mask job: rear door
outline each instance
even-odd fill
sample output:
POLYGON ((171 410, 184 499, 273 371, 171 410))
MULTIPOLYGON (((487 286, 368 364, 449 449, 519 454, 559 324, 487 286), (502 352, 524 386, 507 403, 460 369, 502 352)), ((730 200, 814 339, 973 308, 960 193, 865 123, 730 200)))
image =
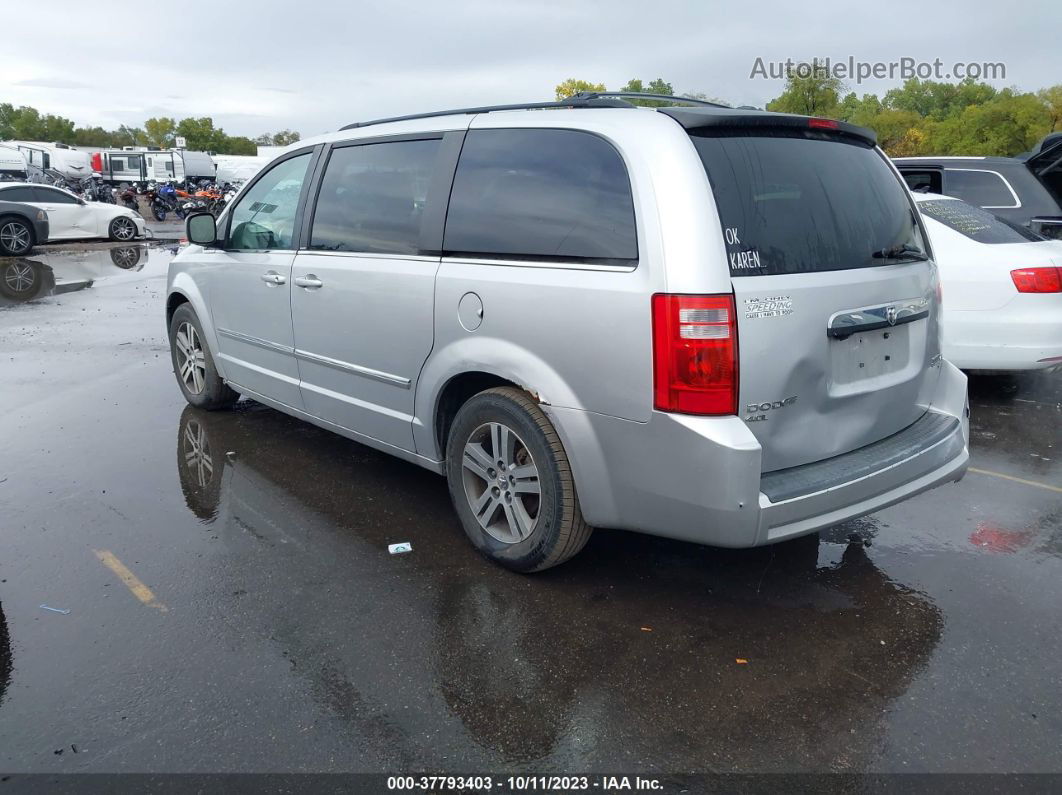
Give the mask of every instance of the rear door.
POLYGON ((856 135, 788 127, 776 130, 722 129, 694 130, 690 133, 707 171, 722 222, 738 317, 741 415, 763 447, 763 471, 783 469, 846 453, 905 429, 926 411, 938 371, 939 348, 935 266, 926 259, 922 227, 906 187, 880 150, 856 135))
POLYGON ((462 133, 442 133, 352 142, 333 146, 325 166, 309 231, 308 246, 299 251, 293 266, 291 308, 303 403, 308 412, 327 421, 406 450, 414 450, 412 426, 416 380, 433 344, 434 283, 440 260, 443 214, 462 133))

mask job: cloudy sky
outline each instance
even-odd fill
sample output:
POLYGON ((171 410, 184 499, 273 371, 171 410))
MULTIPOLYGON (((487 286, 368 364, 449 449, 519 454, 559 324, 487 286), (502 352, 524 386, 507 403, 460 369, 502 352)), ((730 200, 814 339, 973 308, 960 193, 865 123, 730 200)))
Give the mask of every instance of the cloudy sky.
MULTIPOLYGON (((187 0, 159 7, 125 2, 40 0, 4 3, 0 11, 0 102, 22 103, 71 118, 81 125, 139 125, 149 116, 209 115, 230 134, 254 135, 287 127, 312 135, 354 120, 451 107, 551 99, 555 85, 569 76, 593 80, 617 89, 631 77, 667 79, 678 92, 699 91, 734 103, 760 106, 781 91, 781 80, 749 79, 757 57, 769 62, 820 57, 890 62, 907 57, 922 61, 1005 63, 1007 79, 988 82, 1033 89, 1062 82, 1062 54, 1055 20, 1057 0, 1016 0, 1006 3, 939 2, 823 3, 639 0, 514 2, 510 0, 451 0, 444 2, 325 0, 231 2, 187 0)), ((852 89, 879 93, 900 82, 870 80, 852 89)))

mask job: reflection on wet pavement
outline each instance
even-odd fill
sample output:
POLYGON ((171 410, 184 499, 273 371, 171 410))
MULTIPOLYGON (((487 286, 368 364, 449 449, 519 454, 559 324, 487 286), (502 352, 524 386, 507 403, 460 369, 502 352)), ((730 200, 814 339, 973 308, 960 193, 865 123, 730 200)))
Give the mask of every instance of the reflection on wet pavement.
POLYGON ((98 280, 118 275, 123 271, 139 271, 147 264, 150 250, 146 244, 137 244, 77 250, 42 251, 20 258, 0 257, 0 308, 91 287, 98 280))
MULTIPOLYGON (((530 762, 603 744, 650 757, 665 768, 683 764, 699 769, 737 762, 763 753, 767 768, 772 747, 786 744, 786 766, 862 768, 875 742, 867 727, 906 687, 940 640, 941 612, 924 595, 889 580, 870 560, 861 541, 839 547, 839 560, 820 566, 817 537, 756 552, 726 552, 622 533, 603 533, 578 561, 544 577, 522 578, 491 570, 475 558, 455 526, 443 483, 375 453, 359 450, 353 462, 347 441, 307 437, 304 425, 251 405, 231 414, 184 409, 178 434, 178 475, 188 509, 239 558, 255 560, 254 570, 228 570, 233 590, 255 595, 266 588, 295 593, 315 560, 359 558, 397 538, 389 531, 431 517, 436 531, 415 546, 387 598, 404 622, 408 604, 425 611, 425 651, 433 658, 431 686, 478 744, 509 764, 530 762), (780 716, 804 713, 798 726, 780 716), (851 739, 852 727, 861 727, 858 743, 851 739)), ((315 664, 298 621, 280 622, 284 632, 263 625, 312 678, 325 706, 357 720, 368 692, 388 702, 371 677, 353 678, 334 662, 315 664)), ((330 585, 330 598, 357 605, 363 583, 330 585)), ((865 538, 866 522, 848 531, 865 538)))

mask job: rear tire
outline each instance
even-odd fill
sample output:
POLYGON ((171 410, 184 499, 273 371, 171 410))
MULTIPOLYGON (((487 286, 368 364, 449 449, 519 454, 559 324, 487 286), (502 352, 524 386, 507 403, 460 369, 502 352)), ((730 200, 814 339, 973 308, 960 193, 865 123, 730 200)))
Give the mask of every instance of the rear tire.
POLYGON ((7 217, 0 220, 0 255, 9 256, 23 256, 31 251, 35 242, 34 232, 31 225, 25 220, 15 217, 7 217))
POLYGON ((186 303, 180 305, 174 313, 170 323, 169 334, 172 360, 175 374, 183 395, 190 405, 207 410, 228 409, 238 401, 239 395, 226 384, 217 371, 205 339, 200 322, 191 306, 186 303))
POLYGON ((447 474, 451 497, 463 527, 472 544, 486 557, 512 570, 527 573, 541 571, 569 560, 583 548, 593 531, 581 514, 570 464, 554 427, 537 403, 528 394, 515 388, 501 387, 479 393, 464 404, 456 415, 447 440, 447 474))

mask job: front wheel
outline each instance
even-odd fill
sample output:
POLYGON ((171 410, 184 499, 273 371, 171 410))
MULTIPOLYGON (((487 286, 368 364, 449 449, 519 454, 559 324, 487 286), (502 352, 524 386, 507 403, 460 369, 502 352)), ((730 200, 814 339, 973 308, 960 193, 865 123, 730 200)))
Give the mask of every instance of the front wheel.
POLYGON ((462 406, 454 420, 447 443, 447 472, 450 495, 467 536, 481 553, 505 567, 522 572, 537 572, 565 562, 581 550, 593 530, 582 517, 570 464, 554 427, 536 402, 526 392, 505 386, 477 394, 462 406))
POLYGON ((111 220, 108 231, 110 239, 121 242, 126 242, 132 240, 136 237, 137 231, 136 225, 133 219, 124 216, 120 216, 111 220))
POLYGON ((0 219, 0 254, 7 256, 21 256, 26 254, 32 249, 34 242, 33 230, 27 221, 17 218, 0 219))
POLYGON ((167 218, 167 213, 165 208, 157 204, 152 204, 152 212, 154 217, 157 221, 162 222, 167 218))
POLYGON ((227 385, 218 373, 209 350, 205 342, 200 321, 189 304, 180 304, 174 313, 170 323, 169 334, 172 361, 178 383, 185 398, 190 405, 207 410, 227 409, 237 402, 239 395, 227 385))

